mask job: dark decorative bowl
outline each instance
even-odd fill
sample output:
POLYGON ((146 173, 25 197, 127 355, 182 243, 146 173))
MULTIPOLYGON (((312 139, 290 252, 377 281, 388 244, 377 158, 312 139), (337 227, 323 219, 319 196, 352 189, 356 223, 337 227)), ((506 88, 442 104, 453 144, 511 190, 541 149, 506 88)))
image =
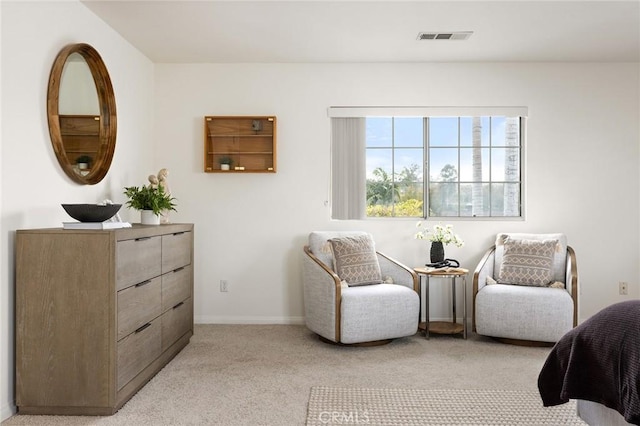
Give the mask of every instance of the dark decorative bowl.
POLYGON ((92 204, 61 204, 65 211, 73 218, 81 222, 102 222, 109 219, 115 215, 121 207, 121 204, 108 204, 104 205, 92 204))

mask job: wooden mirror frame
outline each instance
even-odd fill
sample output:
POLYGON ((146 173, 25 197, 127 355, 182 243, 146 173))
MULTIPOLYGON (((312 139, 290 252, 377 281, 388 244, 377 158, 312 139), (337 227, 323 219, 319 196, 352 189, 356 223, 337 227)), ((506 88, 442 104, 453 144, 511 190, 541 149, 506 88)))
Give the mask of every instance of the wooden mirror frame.
POLYGON ((117 127, 116 106, 114 93, 109 74, 101 57, 93 47, 84 43, 79 43, 66 46, 59 52, 52 67, 49 79, 47 98, 47 109, 49 132, 53 147, 59 163, 66 174, 76 183, 93 185, 101 181, 107 173, 111 164, 115 148, 117 127), (59 109, 60 86, 63 70, 69 56, 74 53, 78 53, 84 58, 91 72, 95 85, 98 97, 100 117, 99 136, 99 147, 91 169, 87 175, 81 175, 73 168, 73 163, 67 156, 61 132, 59 109))

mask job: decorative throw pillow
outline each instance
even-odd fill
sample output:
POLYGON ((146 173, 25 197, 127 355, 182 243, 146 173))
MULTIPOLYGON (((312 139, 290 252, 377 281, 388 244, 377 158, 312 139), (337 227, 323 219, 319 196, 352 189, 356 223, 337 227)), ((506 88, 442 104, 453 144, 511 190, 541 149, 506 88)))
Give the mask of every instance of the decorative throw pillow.
POLYGON ((552 271, 553 256, 559 240, 524 240, 507 238, 505 242, 503 260, 500 268, 497 282, 503 284, 509 284, 533 286, 546 286, 553 280, 552 271))
POLYGON ((335 238, 329 240, 333 254, 335 271, 337 275, 351 286, 374 284, 378 284, 382 282, 381 272, 374 246, 374 243, 370 235, 362 235, 360 236, 355 236, 335 238))

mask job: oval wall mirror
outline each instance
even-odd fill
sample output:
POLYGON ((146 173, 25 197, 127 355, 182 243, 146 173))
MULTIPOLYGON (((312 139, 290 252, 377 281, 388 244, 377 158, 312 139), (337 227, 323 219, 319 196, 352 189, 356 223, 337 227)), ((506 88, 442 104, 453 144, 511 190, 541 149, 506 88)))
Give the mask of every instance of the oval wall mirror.
POLYGON ((47 110, 49 131, 54 151, 63 170, 73 181, 82 184, 95 184, 101 181, 109 170, 115 149, 117 125, 115 97, 107 68, 96 50, 88 44, 80 43, 67 46, 60 51, 55 60, 50 73, 47 98, 47 110))

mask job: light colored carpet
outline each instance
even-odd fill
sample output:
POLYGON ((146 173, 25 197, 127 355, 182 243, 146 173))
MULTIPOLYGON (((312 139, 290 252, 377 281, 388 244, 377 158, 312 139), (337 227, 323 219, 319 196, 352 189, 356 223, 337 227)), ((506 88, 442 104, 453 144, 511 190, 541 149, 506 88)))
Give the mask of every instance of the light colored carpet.
POLYGON ((465 389, 449 390, 386 389, 313 387, 310 395, 306 426, 353 424, 382 425, 459 426, 467 425, 540 426, 587 425, 577 417, 575 401, 556 407, 543 407, 538 393, 531 391, 505 390, 471 390, 465 389))
POLYGON ((369 388, 432 389, 481 389, 537 391, 537 377, 550 348, 521 347, 499 343, 471 332, 465 341, 459 336, 433 336, 427 341, 421 334, 393 341, 388 345, 368 348, 335 346, 323 343, 303 325, 196 325, 190 344, 112 417, 33 416, 17 415, 3 422, 2 426, 30 425, 41 426, 105 425, 219 425, 230 426, 267 425, 271 426, 304 425, 311 388, 315 386, 369 388))

